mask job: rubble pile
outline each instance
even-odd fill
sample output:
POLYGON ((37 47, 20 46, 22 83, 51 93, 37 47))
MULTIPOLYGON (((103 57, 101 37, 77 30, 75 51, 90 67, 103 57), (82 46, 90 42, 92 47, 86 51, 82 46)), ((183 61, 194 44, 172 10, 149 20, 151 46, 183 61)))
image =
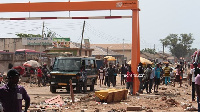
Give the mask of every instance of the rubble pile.
POLYGON ((194 107, 191 103, 187 103, 181 102, 181 107, 186 111, 198 111, 198 109, 194 107))
POLYGON ((176 100, 175 102, 175 99, 169 99, 164 102, 166 103, 170 106, 177 106, 179 104, 176 100))
MULTIPOLYGON (((40 112, 46 111, 45 112, 51 111, 49 112, 63 111, 74 108, 75 109, 77 109, 77 105, 81 103, 80 102, 96 101, 95 100, 94 93, 90 93, 86 95, 83 95, 85 96, 75 98, 75 102, 73 105, 72 101, 70 97, 62 97, 59 95, 56 96, 49 99, 47 99, 41 102, 35 103, 37 102, 31 102, 29 110, 31 111, 29 112, 36 112, 34 111, 40 112)), ((36 98, 35 96, 35 100, 37 98, 41 98, 38 96, 36 98)), ((87 105, 86 106, 87 108, 87 105)))

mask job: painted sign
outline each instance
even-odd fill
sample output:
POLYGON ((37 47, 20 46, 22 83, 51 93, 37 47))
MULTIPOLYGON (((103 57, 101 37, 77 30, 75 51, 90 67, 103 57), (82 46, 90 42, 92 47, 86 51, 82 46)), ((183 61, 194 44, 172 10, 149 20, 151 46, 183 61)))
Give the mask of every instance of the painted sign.
POLYGON ((43 38, 39 37, 30 37, 25 38, 22 38, 22 45, 49 45, 54 47, 55 48, 70 48, 70 38, 55 38, 47 37, 43 38))
POLYGON ((53 38, 53 47, 56 48, 70 48, 70 38, 53 38))
POLYGON ((45 38, 39 37, 28 37, 26 38, 22 38, 22 45, 52 45, 53 39, 54 38, 46 37, 45 38))

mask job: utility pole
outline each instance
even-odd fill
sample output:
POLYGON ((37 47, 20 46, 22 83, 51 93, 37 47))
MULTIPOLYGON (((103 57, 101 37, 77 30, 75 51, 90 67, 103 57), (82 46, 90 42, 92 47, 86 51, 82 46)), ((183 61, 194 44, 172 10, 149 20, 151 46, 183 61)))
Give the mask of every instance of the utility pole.
POLYGON ((108 46, 107 48, 107 57, 108 55, 108 46))
POLYGON ((83 26, 82 35, 81 44, 79 52, 79 55, 82 56, 82 44, 84 31, 85 26, 85 22, 84 20, 83 26))
POLYGON ((163 62, 164 60, 164 41, 163 43, 163 62))
POLYGON ((123 62, 122 62, 124 65, 124 58, 125 60, 124 51, 124 38, 123 40, 123 62))
POLYGON ((42 41, 44 36, 44 20, 43 22, 42 35, 40 43, 40 59, 39 59, 41 63, 41 57, 42 47, 41 49, 42 45, 42 41))
POLYGON ((155 43, 154 45, 154 64, 155 62, 155 43))

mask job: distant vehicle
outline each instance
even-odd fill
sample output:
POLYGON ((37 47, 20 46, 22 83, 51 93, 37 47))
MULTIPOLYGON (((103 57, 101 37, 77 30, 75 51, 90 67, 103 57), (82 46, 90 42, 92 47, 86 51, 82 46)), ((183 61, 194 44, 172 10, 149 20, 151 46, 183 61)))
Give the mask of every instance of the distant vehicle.
POLYGON ((68 92, 70 90, 70 86, 69 82, 70 78, 72 80, 72 84, 73 88, 76 88, 76 92, 80 92, 80 86, 78 82, 79 80, 79 74, 81 66, 85 66, 85 69, 87 73, 87 86, 91 88, 90 89, 92 92, 94 89, 94 85, 98 84, 97 83, 97 79, 98 77, 97 72, 96 59, 93 57, 57 57, 54 62, 52 71, 50 73, 50 91, 53 93, 57 92, 56 91, 56 89, 61 89, 65 88, 68 92))

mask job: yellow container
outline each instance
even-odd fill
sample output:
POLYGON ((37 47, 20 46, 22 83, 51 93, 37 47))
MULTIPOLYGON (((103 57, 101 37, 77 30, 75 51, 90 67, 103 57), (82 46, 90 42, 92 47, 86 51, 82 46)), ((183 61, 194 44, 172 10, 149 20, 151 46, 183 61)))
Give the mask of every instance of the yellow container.
POLYGON ((95 91, 95 96, 97 97, 102 101, 109 102, 107 103, 112 102, 119 102, 119 101, 127 99, 127 95, 128 91, 127 89, 109 89, 105 90, 95 91))

